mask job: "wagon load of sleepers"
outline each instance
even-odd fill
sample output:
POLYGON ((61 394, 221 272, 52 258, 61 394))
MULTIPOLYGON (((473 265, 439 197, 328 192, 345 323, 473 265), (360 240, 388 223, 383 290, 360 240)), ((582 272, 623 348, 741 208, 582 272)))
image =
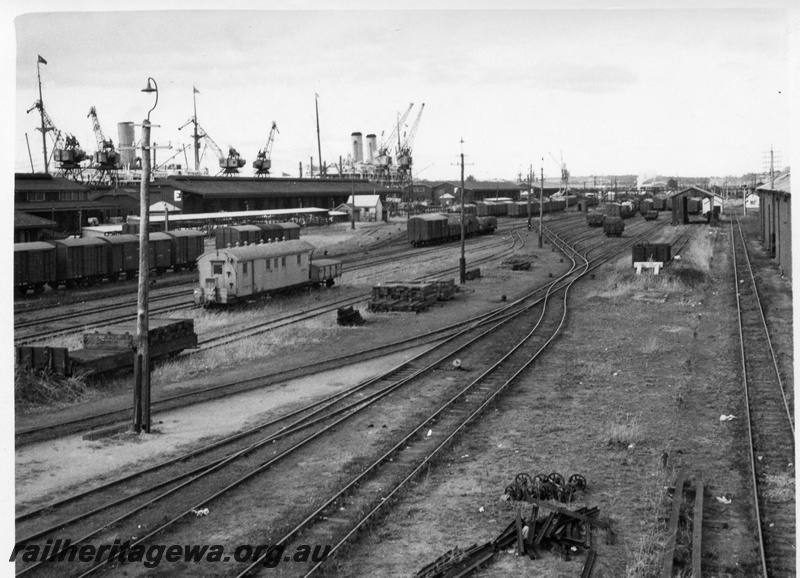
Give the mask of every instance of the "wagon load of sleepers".
POLYGON ((407 282, 389 282, 374 286, 372 290, 372 299, 368 306, 368 310, 373 312, 406 311, 420 312, 435 304, 438 298, 438 289, 436 284, 423 281, 411 281, 407 282))
POLYGON ((591 211, 586 214, 587 225, 590 227, 602 227, 605 216, 602 212, 596 211, 591 211))
MULTIPOLYGON (((84 333, 82 349, 68 351, 64 348, 20 346, 16 347, 16 360, 18 366, 35 370, 49 369, 65 375, 72 375, 76 369, 93 374, 99 374, 120 369, 132 368, 134 363, 134 355, 137 345, 137 330, 135 321, 107 326, 101 330, 84 333)), ((193 319, 150 318, 148 334, 149 354, 152 360, 176 355, 185 349, 197 347, 197 341, 193 319)))

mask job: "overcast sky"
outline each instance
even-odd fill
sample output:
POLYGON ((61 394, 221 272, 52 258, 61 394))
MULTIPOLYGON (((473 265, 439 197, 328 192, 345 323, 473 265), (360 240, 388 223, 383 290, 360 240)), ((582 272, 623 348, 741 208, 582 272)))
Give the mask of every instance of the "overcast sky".
MULTIPOLYGON (((65 5, 85 12, 24 12, 28 4, 17 1, 4 24, 12 34, 9 80, 15 77, 13 115, 12 126, 14 171, 30 172, 27 133, 35 168, 43 167, 38 115, 25 113, 37 99, 37 54, 48 61, 40 67, 44 105, 58 128, 75 135, 88 153, 98 149, 87 112, 94 105, 106 137, 118 143, 117 122, 142 122, 155 98, 140 91, 151 76, 158 82, 159 101, 151 116, 157 144, 188 145, 190 128, 178 130, 193 114, 192 87, 197 86, 197 116, 203 128, 225 150, 232 144, 247 161, 243 174, 252 174, 251 163, 266 141, 273 120, 280 129, 273 146, 273 174, 298 175, 298 162, 318 161, 314 103, 318 93, 323 162, 332 163, 351 153, 351 132, 389 134, 399 114, 415 103, 403 130, 407 132, 425 102, 413 150, 415 177, 436 180, 458 178, 462 137, 468 173, 480 179, 514 179, 530 165, 556 178, 561 157, 573 175, 650 173, 687 176, 724 176, 762 170, 764 154, 773 146, 789 164, 790 15, 780 1, 755 9, 756 2, 659 3, 660 9, 554 9, 546 2, 482 2, 495 9, 459 10, 366 10, 382 3, 330 3, 349 10, 319 10, 320 3, 284 3, 304 10, 224 11, 180 11, 185 2, 137 2, 135 6, 166 7, 171 11, 96 12, 101 3, 76 0, 65 5), (497 10, 496 7, 533 6, 537 9, 497 10), (684 9, 698 4, 718 8, 684 9)), ((36 9, 55 10, 66 4, 40 0, 36 9)), ((209 150, 205 159, 213 174, 217 163, 209 150)), ((180 149, 157 151, 161 161, 180 149)), ((193 165, 191 148, 185 154, 193 165)))

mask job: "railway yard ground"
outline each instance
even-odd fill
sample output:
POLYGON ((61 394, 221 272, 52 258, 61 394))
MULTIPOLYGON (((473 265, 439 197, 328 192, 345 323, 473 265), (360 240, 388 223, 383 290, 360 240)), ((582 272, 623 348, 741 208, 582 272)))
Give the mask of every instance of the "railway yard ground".
MULTIPOLYGON (((449 550, 494 540, 515 518, 514 505, 502 496, 519 473, 582 475, 588 484, 569 507, 597 507, 614 531, 596 530, 594 577, 660 576, 671 499, 667 490, 680 467, 706 487, 703 539, 703 576, 748 578, 758 563, 745 445, 747 433, 735 310, 736 290, 731 261, 731 227, 726 218, 720 227, 697 225, 662 228, 648 240, 657 243, 678 232, 692 234, 681 258, 657 276, 633 273, 630 248, 573 286, 564 329, 546 351, 401 494, 393 498, 391 510, 370 524, 331 564, 332 576, 411 576, 449 550)), ((344 389, 425 349, 421 345, 370 361, 156 414, 150 435, 121 434, 91 442, 74 435, 17 447, 15 475, 18 513, 275 417, 316 398, 344 389)), ((568 259, 549 243, 538 249, 536 232, 518 232, 525 244, 513 254, 532 261, 530 270, 514 271, 499 259, 480 265, 481 277, 468 283, 452 299, 421 313, 370 313, 357 304, 366 322, 358 327, 338 327, 335 312, 213 351, 183 357, 154 369, 154 396, 277 372, 378 345, 396 342, 494 310, 569 270, 568 259)), ((280 484, 271 491, 305 503, 317 503, 327 480, 358 468, 370 452, 388 444, 418 412, 424 396, 397 397, 391 406, 345 424, 342 436, 315 441, 314 451, 280 467, 280 484)), ((227 313, 194 309, 173 316, 193 315, 198 332, 254 321, 273 313, 359 294, 377 283, 420 276, 441 267, 458 265, 457 243, 442 246, 436 257, 380 264, 344 275, 334 288, 272 299, 227 313)), ((793 407, 792 289, 757 242, 757 220, 747 216, 743 221, 779 365, 793 407)), ((16 407, 17 429, 131 403, 132 376, 119 375, 95 384, 73 401, 16 407)), ((191 542, 193 525, 205 525, 204 534, 225 535, 219 540, 260 537, 268 543, 279 522, 259 522, 259 512, 244 487, 240 496, 209 504, 209 514, 175 530, 180 540, 191 542)), ((304 231, 302 237, 330 255, 350 254, 405 237, 402 223, 361 224, 354 233, 344 226, 304 231)), ((571 577, 580 575, 585 555, 564 559, 548 552, 534 561, 507 548, 475 575, 571 577)), ((495 354, 487 350, 461 359, 461 368, 440 367, 430 379, 428 388, 445 388, 495 354)), ((771 499, 795 508, 794 463, 787 463, 770 474, 771 499)), ((468 259, 493 251, 487 245, 504 237, 513 240, 508 227, 470 244, 468 259)), ((218 576, 220 565, 190 567, 194 576, 218 576)), ((120 568, 124 575, 139 575, 147 569, 129 565, 120 568)), ((491 348, 504 345, 501 331, 491 348)), ((430 426, 432 441, 437 435, 435 423, 430 426)))

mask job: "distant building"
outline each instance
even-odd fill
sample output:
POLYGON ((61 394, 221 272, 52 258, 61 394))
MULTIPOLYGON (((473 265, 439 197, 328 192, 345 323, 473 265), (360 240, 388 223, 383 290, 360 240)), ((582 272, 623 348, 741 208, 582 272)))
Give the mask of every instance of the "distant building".
POLYGON ((42 241, 40 240, 49 239, 54 237, 54 229, 58 226, 56 222, 51 220, 42 218, 19 211, 14 211, 14 243, 42 241))
MULTIPOLYGON (((465 203, 472 203, 476 201, 505 197, 515 200, 519 200, 520 192, 529 190, 527 184, 516 183, 504 181, 493 182, 465 181, 464 185, 465 193, 465 203)), ((439 201, 443 195, 447 194, 451 195, 460 202, 460 189, 461 185, 460 181, 448 181, 437 184, 432 187, 433 204, 443 204, 439 201)), ((546 189, 546 194, 549 194, 546 189)))

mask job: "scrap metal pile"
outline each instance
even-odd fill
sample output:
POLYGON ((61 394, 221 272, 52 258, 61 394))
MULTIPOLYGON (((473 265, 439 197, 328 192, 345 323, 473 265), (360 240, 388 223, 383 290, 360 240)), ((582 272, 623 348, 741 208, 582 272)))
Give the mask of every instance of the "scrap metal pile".
POLYGON ((533 560, 539 559, 544 551, 549 551, 565 560, 587 553, 581 574, 582 578, 589 578, 596 556, 592 541, 592 528, 597 527, 608 530, 607 541, 611 540, 613 534, 608 520, 600 520, 598 507, 583 507, 573 511, 545 500, 571 501, 576 492, 586 490, 586 479, 577 473, 565 481, 561 474, 553 473, 548 476, 542 475, 532 477, 527 474, 519 474, 513 483, 505 488, 504 499, 531 504, 530 514, 523 518, 522 509, 527 507, 517 503, 515 518, 496 539, 479 546, 475 545, 463 550, 457 546, 417 572, 416 578, 445 578, 465 576, 492 560, 497 553, 513 547, 519 556, 526 555, 533 560), (540 508, 550 511, 546 515, 538 516, 540 508))

